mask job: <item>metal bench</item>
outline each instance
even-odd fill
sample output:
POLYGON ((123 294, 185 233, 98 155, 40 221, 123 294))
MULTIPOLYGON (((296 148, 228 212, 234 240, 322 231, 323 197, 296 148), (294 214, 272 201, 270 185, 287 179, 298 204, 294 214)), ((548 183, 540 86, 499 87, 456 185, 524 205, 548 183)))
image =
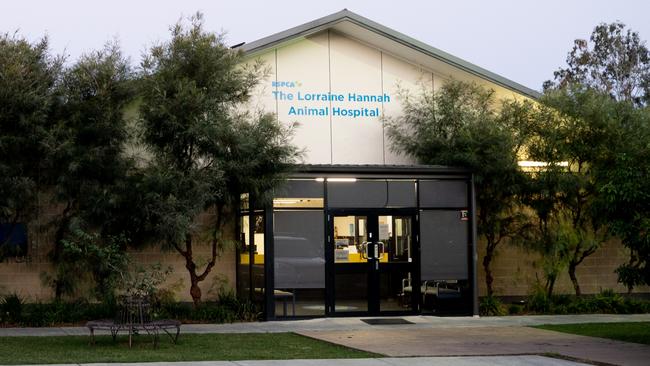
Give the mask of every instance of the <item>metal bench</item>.
POLYGON ((154 349, 157 345, 159 331, 164 331, 171 339, 173 343, 177 343, 180 332, 181 321, 167 319, 153 320, 151 314, 151 306, 148 300, 138 297, 126 297, 123 301, 119 314, 115 320, 106 319, 89 321, 85 324, 91 334, 91 344, 95 345, 95 330, 109 330, 114 342, 120 330, 128 332, 129 338, 129 347, 132 347, 132 343, 133 335, 143 331, 153 336, 153 341, 154 349))

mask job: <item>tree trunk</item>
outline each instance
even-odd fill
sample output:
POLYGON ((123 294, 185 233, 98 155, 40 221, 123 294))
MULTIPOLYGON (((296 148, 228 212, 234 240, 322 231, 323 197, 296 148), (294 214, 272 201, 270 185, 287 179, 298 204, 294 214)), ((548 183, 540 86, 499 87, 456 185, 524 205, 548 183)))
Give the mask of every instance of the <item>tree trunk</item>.
POLYGON ((202 292, 198 284, 199 284, 199 280, 197 276, 196 275, 191 273, 190 279, 191 281, 190 294, 192 298, 193 302, 195 308, 199 306, 201 302, 202 292))
POLYGON ((577 263, 575 261, 571 261, 569 264, 568 272, 574 288, 576 296, 581 296, 581 291, 579 283, 577 279, 576 272, 577 263))
POLYGON ((494 247, 488 243, 486 253, 483 259, 483 265, 485 273, 485 280, 487 292, 487 296, 490 297, 493 295, 493 289, 492 285, 493 283, 493 277, 491 269, 491 261, 493 257, 494 247))
MULTIPOLYGON (((70 224, 70 216, 69 214, 72 208, 72 205, 69 201, 62 213, 61 222, 57 228, 55 235, 54 242, 54 246, 52 254, 52 261, 55 266, 60 262, 63 254, 63 240, 70 224)), ((53 281, 54 283, 55 300, 57 301, 61 300, 63 294, 63 290, 64 284, 59 277, 57 273, 57 278, 53 281)))
POLYGON ((192 237, 188 233, 185 240, 185 250, 175 243, 174 246, 179 253, 185 258, 185 266, 189 273, 190 277, 190 293, 195 308, 199 306, 201 302, 202 292, 199 286, 199 283, 207 278, 213 267, 215 266, 218 255, 218 249, 223 220, 223 212, 220 208, 217 212, 217 221, 213 230, 211 248, 211 258, 210 260, 201 274, 197 274, 197 266, 193 259, 192 237))
POLYGON ((555 281, 556 281, 556 277, 554 276, 550 278, 548 278, 547 283, 547 295, 549 299, 549 301, 553 294, 555 281))
POLYGON ((202 293, 200 288, 197 284, 202 280, 197 276, 196 269, 196 265, 193 260, 193 255, 192 238, 190 234, 187 234, 185 241, 185 250, 182 250, 179 246, 175 245, 175 247, 180 254, 185 258, 185 266, 189 273, 190 277, 190 294, 193 301, 194 307, 198 307, 201 301, 202 293))

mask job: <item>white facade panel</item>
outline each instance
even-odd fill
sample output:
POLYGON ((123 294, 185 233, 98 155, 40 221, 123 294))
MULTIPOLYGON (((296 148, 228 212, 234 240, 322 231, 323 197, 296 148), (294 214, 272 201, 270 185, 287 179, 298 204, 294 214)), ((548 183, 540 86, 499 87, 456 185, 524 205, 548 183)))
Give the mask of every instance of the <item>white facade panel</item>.
MULTIPOLYGON (((433 85, 433 77, 432 73, 425 71, 421 68, 385 53, 382 53, 382 75, 384 92, 393 98, 393 102, 384 104, 384 117, 388 119, 398 117, 402 111, 401 103, 406 94, 417 95, 423 91, 431 92, 433 85)), ((411 164, 415 163, 413 158, 396 152, 392 147, 392 144, 388 136, 388 130, 384 129, 384 138, 385 150, 384 148, 385 163, 398 165, 403 164, 411 164)))
POLYGON ((329 76, 329 64, 328 35, 326 31, 300 41, 277 49, 277 62, 276 89, 273 96, 277 103, 277 111, 279 120, 286 124, 297 123, 294 136, 294 143, 304 150, 304 162, 311 164, 328 164, 332 162, 330 103, 321 99, 329 92, 330 85, 329 76))
MULTIPOLYGON (((402 110, 400 91, 408 90, 411 95, 418 95, 424 90, 438 90, 446 81, 457 76, 445 75, 371 46, 334 30, 326 30, 271 49, 255 58, 267 64, 267 76, 255 90, 246 108, 276 113, 278 120, 287 125, 295 125, 293 143, 304 152, 301 164, 373 164, 406 165, 418 163, 413 158, 396 152, 393 148, 386 129, 387 119, 398 116, 402 110)), ((520 96, 515 93, 495 88, 498 98, 516 98, 520 96)), ((469 81, 485 84, 484 80, 476 78, 469 81)))
POLYGON ((377 101, 386 99, 382 91, 381 68, 381 54, 379 50, 368 47, 334 32, 330 32, 330 62, 332 93, 341 96, 343 100, 332 104, 332 146, 333 164, 384 164, 384 156, 383 125, 381 119, 382 102, 377 101))

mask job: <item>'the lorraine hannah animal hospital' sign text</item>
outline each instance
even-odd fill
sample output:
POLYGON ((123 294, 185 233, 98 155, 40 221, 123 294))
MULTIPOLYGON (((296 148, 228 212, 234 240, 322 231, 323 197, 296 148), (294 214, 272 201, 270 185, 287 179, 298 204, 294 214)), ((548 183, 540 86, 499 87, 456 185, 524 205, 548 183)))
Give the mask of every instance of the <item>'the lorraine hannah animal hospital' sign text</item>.
POLYGON ((299 116, 346 117, 350 118, 373 117, 379 117, 381 113, 381 103, 391 103, 391 96, 385 93, 377 95, 373 94, 365 94, 352 92, 342 93, 320 92, 308 92, 301 89, 302 83, 295 81, 272 81, 273 89, 272 94, 275 101, 290 103, 287 112, 287 116, 292 117, 299 116))

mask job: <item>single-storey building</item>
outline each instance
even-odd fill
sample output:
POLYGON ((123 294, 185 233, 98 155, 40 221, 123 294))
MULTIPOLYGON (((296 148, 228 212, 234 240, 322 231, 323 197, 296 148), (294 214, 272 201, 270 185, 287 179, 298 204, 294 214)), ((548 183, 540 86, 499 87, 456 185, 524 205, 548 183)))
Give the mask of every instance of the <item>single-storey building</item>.
POLYGON ((417 165, 413 159, 393 150, 387 135, 386 119, 401 113, 400 97, 406 91, 434 90, 450 79, 470 81, 494 90, 498 98, 537 98, 537 92, 346 10, 339 12, 238 47, 245 52, 248 61, 263 61, 268 67, 267 75, 253 95, 248 107, 274 113, 281 122, 296 125, 293 141, 304 153, 302 165, 274 195, 273 207, 258 207, 247 200, 242 208, 241 239, 246 245, 237 257, 237 286, 239 295, 265 303, 267 318, 282 317, 437 313, 478 314, 477 249, 472 173, 463 169, 417 165))
MULTIPOLYGON (((346 10, 341 11, 256 41, 236 46, 245 53, 246 62, 262 61, 269 71, 254 91, 246 108, 274 113, 280 122, 294 126, 293 143, 303 151, 301 164, 274 194, 273 205, 261 206, 253 197, 243 196, 239 214, 239 248, 226 248, 208 279, 201 283, 207 301, 215 297, 210 288, 226 287, 235 290, 239 297, 261 303, 266 319, 356 315, 433 314, 478 314, 478 297, 485 294, 481 266, 477 265, 485 249, 476 236, 474 192, 472 172, 457 168, 419 165, 410 157, 393 150, 387 134, 386 120, 400 115, 403 91, 434 91, 449 80, 470 81, 493 90, 498 99, 536 99, 540 93, 346 10)), ((41 208, 37 220, 25 228, 24 244, 27 255, 0 263, 0 293, 16 293, 28 301, 49 301, 53 296, 52 289, 42 281, 44 274, 53 270, 47 255, 52 247, 52 233, 43 225, 57 216, 56 208, 41 208)), ((502 250, 493 262, 496 296, 526 296, 537 276, 536 257, 514 246, 502 250)), ((616 280, 614 269, 626 259, 626 253, 618 243, 608 243, 584 261, 578 271, 584 293, 595 293, 605 288, 626 291, 616 280)), ((162 263, 176 268, 166 284, 183 301, 189 301, 189 282, 183 259, 176 252, 161 252, 158 247, 131 253, 137 263, 162 263)), ((562 276, 556 286, 557 292, 572 292, 570 281, 562 276)), ((209 248, 196 248, 195 255, 208 254, 209 248)))

